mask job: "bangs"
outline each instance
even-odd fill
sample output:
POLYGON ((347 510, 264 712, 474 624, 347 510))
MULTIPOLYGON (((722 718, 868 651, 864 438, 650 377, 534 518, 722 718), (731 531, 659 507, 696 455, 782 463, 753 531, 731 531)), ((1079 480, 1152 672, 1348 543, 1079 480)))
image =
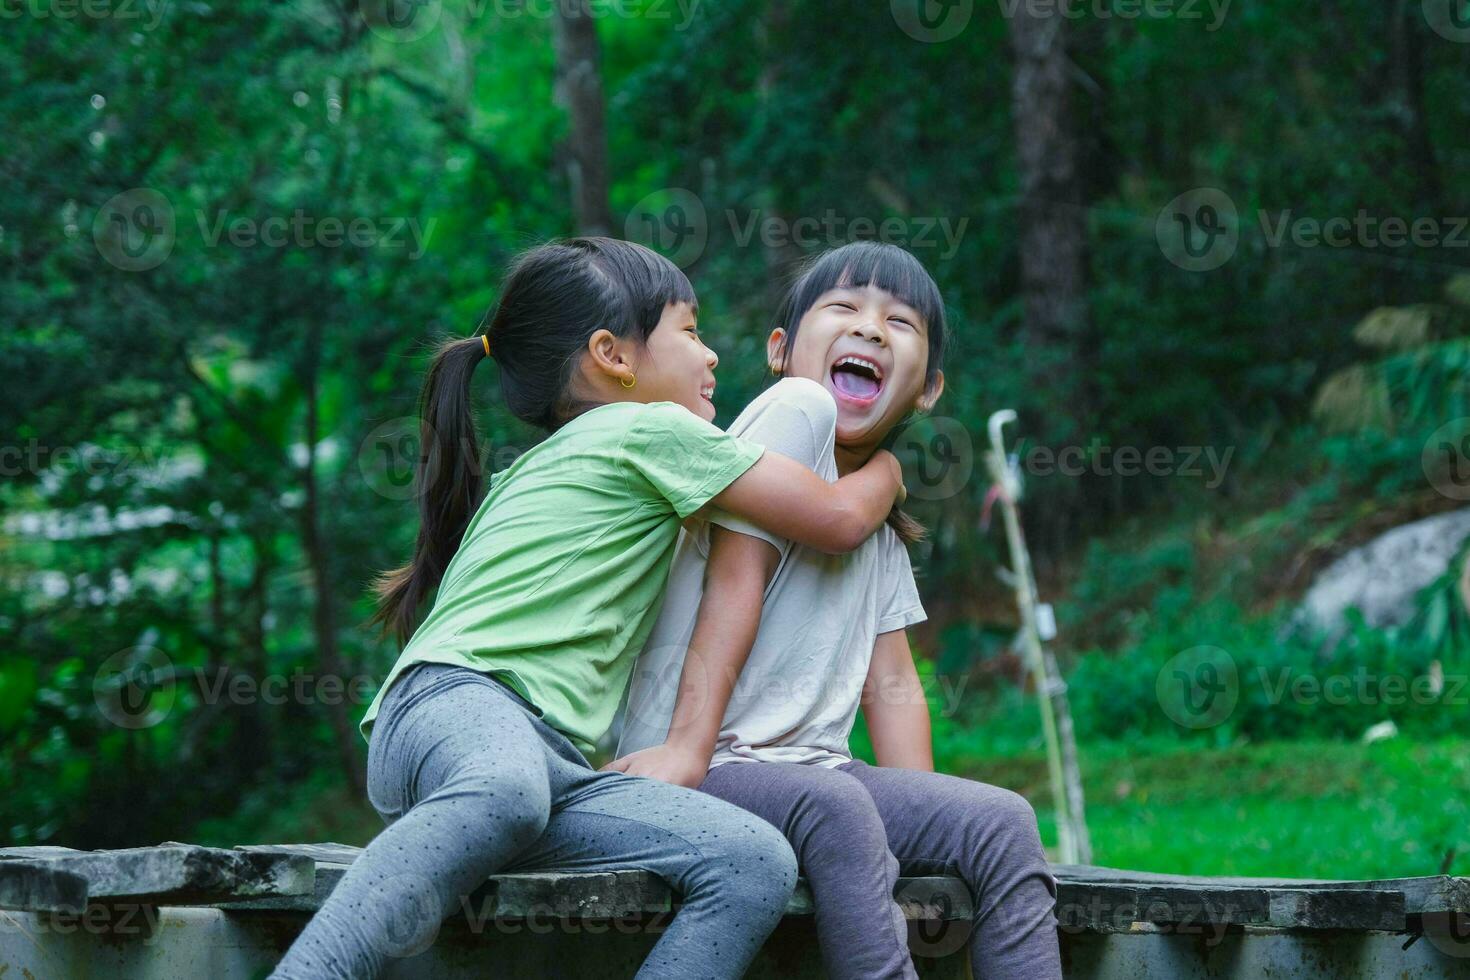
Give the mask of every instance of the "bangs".
POLYGON ((777 325, 785 329, 788 337, 794 337, 801 320, 823 294, 833 289, 872 287, 885 291, 918 312, 926 324, 929 348, 927 373, 930 377, 942 364, 946 335, 944 306, 937 285, 919 260, 902 248, 882 242, 861 241, 848 244, 819 255, 806 266, 788 292, 777 317, 777 325))
POLYGON ((687 277, 680 268, 667 258, 639 244, 619 240, 601 239, 597 251, 599 269, 609 284, 624 294, 625 308, 642 339, 647 339, 657 325, 668 305, 675 303, 687 303, 698 313, 697 295, 687 277))

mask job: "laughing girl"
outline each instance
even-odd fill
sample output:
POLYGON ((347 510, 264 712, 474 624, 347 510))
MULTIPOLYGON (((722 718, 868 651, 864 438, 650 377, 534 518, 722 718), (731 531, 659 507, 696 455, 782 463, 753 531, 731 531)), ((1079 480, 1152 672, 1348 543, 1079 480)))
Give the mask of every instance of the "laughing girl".
MULTIPOLYGON (((850 555, 826 556, 727 514, 714 512, 709 526, 681 536, 665 605, 634 676, 616 769, 699 788, 765 818, 789 839, 814 892, 818 932, 827 972, 836 978, 914 977, 905 920, 893 894, 898 875, 959 875, 976 898, 970 954, 975 977, 1060 977, 1054 908, 1056 894, 1030 805, 1015 792, 933 772, 928 710, 904 629, 925 619, 905 546, 918 527, 901 515, 850 555), (852 759, 847 742, 859 706, 864 712, 879 766, 852 759)), ((830 481, 863 465, 912 410, 928 411, 943 391, 944 309, 936 286, 917 259, 894 246, 858 242, 820 256, 793 284, 767 343, 769 367, 783 379, 753 401, 729 431, 808 465, 830 481)))

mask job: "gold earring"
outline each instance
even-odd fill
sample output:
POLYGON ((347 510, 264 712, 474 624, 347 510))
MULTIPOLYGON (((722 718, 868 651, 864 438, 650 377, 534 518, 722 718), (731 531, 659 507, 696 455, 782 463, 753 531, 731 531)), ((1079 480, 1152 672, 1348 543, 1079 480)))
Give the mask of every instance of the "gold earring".
POLYGON ((636 384, 636 375, 632 375, 631 380, 627 378, 620 379, 620 382, 623 387, 629 389, 633 388, 636 384))
POLYGON ((783 370, 779 367, 772 365, 770 369, 772 376, 779 377, 783 370))

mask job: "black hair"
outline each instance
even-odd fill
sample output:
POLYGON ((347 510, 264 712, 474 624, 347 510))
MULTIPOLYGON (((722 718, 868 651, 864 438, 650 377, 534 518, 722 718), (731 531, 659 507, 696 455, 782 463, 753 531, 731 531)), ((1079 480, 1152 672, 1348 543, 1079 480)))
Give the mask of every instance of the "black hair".
POLYGON ((514 416, 551 432, 596 405, 572 393, 570 381, 591 336, 601 328, 646 343, 670 303, 687 303, 698 309, 694 290, 682 271, 667 259, 638 244, 608 238, 584 237, 550 242, 523 253, 511 265, 496 301, 475 336, 444 341, 436 350, 420 397, 421 449, 415 478, 421 522, 412 561, 379 577, 376 588, 380 605, 373 619, 405 641, 413 629, 419 607, 438 586, 484 493, 470 392, 474 369, 490 352, 499 366, 502 395, 514 416))
POLYGON ((786 332, 785 352, 788 358, 802 318, 825 292, 839 288, 872 286, 889 293, 918 312, 925 322, 929 345, 924 384, 931 385, 942 366, 947 337, 947 327, 943 302, 937 285, 920 261, 903 248, 883 242, 857 241, 819 254, 802 267, 778 309, 775 324, 786 332))
MULTIPOLYGON (((909 252, 897 246, 881 242, 858 240, 815 256, 802 267, 778 308, 775 324, 786 332, 780 376, 784 376, 801 320, 823 294, 837 288, 860 288, 871 285, 892 295, 918 312, 924 320, 928 342, 928 353, 924 381, 926 388, 933 384, 942 367, 948 333, 943 302, 937 285, 921 262, 909 252)), ((890 513, 887 522, 907 545, 921 540, 926 532, 924 526, 896 506, 890 513)))

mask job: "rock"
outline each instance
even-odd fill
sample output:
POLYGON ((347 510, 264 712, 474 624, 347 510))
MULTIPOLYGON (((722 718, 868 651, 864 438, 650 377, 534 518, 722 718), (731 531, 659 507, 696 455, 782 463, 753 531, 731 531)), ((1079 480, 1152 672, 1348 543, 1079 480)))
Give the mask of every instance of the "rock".
POLYGON ((1346 610, 1357 607, 1368 624, 1375 627, 1396 626, 1408 622, 1416 611, 1415 600, 1417 593, 1445 573, 1470 532, 1470 507, 1396 527, 1348 553, 1318 574, 1293 619, 1293 626, 1337 638, 1346 630, 1346 610))

